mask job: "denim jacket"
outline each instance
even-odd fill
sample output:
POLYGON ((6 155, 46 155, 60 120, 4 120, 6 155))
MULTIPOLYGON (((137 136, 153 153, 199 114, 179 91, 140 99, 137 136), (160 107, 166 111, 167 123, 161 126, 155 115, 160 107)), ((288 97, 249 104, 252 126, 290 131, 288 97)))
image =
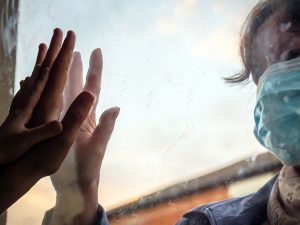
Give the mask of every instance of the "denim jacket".
POLYGON ((223 201, 201 206, 194 209, 184 215, 175 225, 257 225, 268 224, 267 217, 267 206, 269 195, 276 180, 278 176, 274 176, 271 180, 255 193, 249 195, 244 197, 234 198, 223 201))
MULTIPOLYGON (((212 203, 207 205, 200 206, 190 211, 183 216, 175 225, 257 225, 268 224, 267 219, 267 204, 269 195, 276 180, 278 176, 274 176, 271 180, 255 193, 249 195, 244 197, 234 198, 219 202, 212 203)), ((109 223, 105 212, 101 206, 99 208, 96 225, 109 225, 109 223)), ((47 216, 44 217, 44 223, 46 218, 47 221, 47 216)))

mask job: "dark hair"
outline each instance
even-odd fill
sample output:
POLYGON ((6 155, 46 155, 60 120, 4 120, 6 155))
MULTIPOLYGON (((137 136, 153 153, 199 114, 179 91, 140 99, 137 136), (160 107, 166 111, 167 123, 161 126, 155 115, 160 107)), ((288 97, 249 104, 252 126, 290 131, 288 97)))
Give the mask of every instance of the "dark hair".
POLYGON ((280 9, 293 6, 293 2, 299 4, 299 0, 260 0, 254 7, 250 12, 246 19, 244 23, 241 31, 240 46, 240 54, 243 67, 242 71, 230 77, 224 78, 227 83, 233 84, 242 83, 248 80, 251 74, 254 81, 257 81, 260 75, 258 71, 256 71, 255 66, 253 62, 253 56, 251 48, 257 31, 260 26, 278 9, 280 9), (288 2, 292 4, 282 4, 288 2))

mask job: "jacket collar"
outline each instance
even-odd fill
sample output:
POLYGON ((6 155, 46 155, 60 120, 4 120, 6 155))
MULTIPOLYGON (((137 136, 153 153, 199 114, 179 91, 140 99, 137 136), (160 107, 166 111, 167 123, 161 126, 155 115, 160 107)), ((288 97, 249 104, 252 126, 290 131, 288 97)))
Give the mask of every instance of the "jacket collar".
POLYGON ((270 193, 275 182, 278 176, 279 175, 275 175, 271 180, 255 193, 244 197, 235 198, 227 200, 220 202, 210 204, 201 209, 208 217, 212 225, 233 225, 231 224, 239 225, 257 225, 261 224, 267 220, 267 205, 270 193))

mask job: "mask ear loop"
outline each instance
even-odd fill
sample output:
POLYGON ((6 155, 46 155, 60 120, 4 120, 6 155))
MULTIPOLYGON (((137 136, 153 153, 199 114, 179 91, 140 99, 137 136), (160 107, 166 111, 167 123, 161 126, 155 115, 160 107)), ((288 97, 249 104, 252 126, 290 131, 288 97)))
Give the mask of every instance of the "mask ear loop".
POLYGON ((297 57, 297 58, 286 61, 281 62, 271 65, 267 68, 263 74, 259 79, 258 84, 258 90, 261 85, 261 84, 266 78, 267 77, 271 75, 275 75, 281 73, 287 73, 296 71, 300 70, 300 57, 297 57))

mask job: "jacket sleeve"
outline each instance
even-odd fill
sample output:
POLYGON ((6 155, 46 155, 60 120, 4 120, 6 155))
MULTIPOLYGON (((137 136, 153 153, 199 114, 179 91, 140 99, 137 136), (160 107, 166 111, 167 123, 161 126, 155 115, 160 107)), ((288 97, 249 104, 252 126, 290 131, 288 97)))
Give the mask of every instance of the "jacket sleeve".
MULTIPOLYGON (((95 225, 109 225, 108 219, 104 209, 99 205, 98 210, 96 217, 95 225)), ((50 221, 52 215, 53 209, 49 209, 51 210, 46 211, 42 222, 42 225, 48 225, 50 221)), ((1 225, 6 225, 4 224, 0 224, 1 225)))
POLYGON ((97 216, 96 223, 95 225, 109 225, 109 223, 105 210, 99 205, 97 216))
POLYGON ((187 213, 174 225, 196 225, 194 224, 201 225, 211 225, 211 224, 208 218, 205 214, 205 213, 198 211, 192 211, 187 213))

